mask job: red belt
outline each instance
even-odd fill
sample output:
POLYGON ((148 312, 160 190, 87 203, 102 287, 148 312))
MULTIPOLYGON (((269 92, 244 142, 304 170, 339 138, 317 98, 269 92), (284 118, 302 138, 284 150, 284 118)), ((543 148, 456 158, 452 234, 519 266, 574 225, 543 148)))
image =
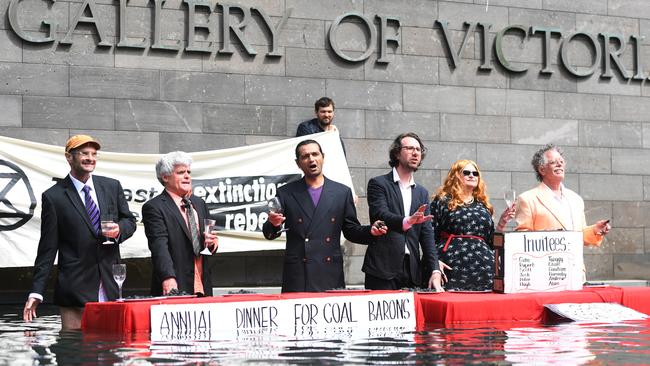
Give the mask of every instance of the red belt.
POLYGON ((454 234, 450 234, 446 232, 441 232, 440 235, 442 239, 447 239, 444 246, 442 252, 446 252, 449 245, 451 241, 455 238, 466 238, 477 239, 482 241, 486 241, 483 237, 471 235, 459 234, 461 235, 454 234))

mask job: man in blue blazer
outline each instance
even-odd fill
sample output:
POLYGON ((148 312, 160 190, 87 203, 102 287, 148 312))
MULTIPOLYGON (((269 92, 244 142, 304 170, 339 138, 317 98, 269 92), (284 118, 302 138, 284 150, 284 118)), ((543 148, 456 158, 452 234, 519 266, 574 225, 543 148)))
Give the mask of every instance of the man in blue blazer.
POLYGON ((85 303, 90 302, 113 300, 118 297, 118 287, 112 276, 112 264, 120 263, 119 244, 131 237, 136 229, 136 221, 129 209, 120 182, 113 179, 92 174, 95 168, 100 144, 89 135, 75 135, 66 142, 65 155, 70 167, 70 173, 42 194, 41 235, 34 267, 33 284, 23 311, 24 320, 30 322, 36 315, 36 309, 43 299, 48 277, 58 252, 58 271, 54 296, 54 303, 60 306, 62 329, 79 329, 85 303), (100 220, 104 217, 114 222, 111 229, 105 233, 100 230, 100 220), (113 244, 103 244, 106 237, 112 239, 113 244))
POLYGON ((352 242, 369 244, 376 237, 386 233, 386 229, 377 222, 373 225, 361 226, 357 218, 351 190, 346 186, 326 178, 322 172, 324 157, 320 144, 314 140, 304 140, 298 144, 295 150, 296 162, 305 175, 302 179, 285 185, 278 189, 277 196, 281 204, 283 213, 270 212, 268 221, 263 225, 263 232, 266 239, 271 240, 280 236, 284 225, 287 238, 283 269, 282 292, 318 292, 345 287, 343 267, 343 258, 340 247, 340 237, 341 233, 352 242))
POLYGON ((419 137, 414 133, 405 133, 398 136, 392 144, 389 153, 389 164, 393 169, 387 174, 373 178, 368 182, 367 196, 370 220, 383 220, 390 231, 387 235, 379 238, 367 247, 362 269, 366 274, 365 287, 369 289, 398 289, 424 286, 442 291, 441 283, 442 279, 435 247, 433 229, 429 221, 432 217, 429 213, 429 195, 426 189, 414 182, 413 173, 417 170, 426 154, 426 150, 419 137))

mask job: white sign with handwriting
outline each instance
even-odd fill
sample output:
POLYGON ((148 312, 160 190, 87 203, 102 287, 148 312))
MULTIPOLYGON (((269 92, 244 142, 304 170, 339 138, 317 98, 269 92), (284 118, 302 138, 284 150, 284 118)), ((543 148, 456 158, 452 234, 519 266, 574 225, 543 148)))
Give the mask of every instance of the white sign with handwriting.
POLYGON ((347 329, 353 331, 381 328, 396 328, 405 331, 414 331, 416 326, 415 301, 413 292, 405 293, 316 297, 293 299, 182 304, 164 304, 151 306, 151 341, 193 340, 209 340, 238 337, 244 335, 268 333, 296 336, 330 333, 347 329))
POLYGON ((570 290, 581 290, 583 282, 583 232, 557 231, 546 231, 544 232, 513 232, 505 234, 503 259, 504 293, 535 292, 544 292, 570 290))

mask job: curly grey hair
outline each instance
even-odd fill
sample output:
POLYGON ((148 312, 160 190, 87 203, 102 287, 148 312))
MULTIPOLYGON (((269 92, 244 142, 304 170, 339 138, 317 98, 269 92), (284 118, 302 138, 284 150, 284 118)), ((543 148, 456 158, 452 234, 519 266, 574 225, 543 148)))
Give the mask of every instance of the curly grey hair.
POLYGON ((535 172, 537 180, 541 182, 543 178, 539 172, 539 167, 540 167, 548 163, 547 158, 546 160, 545 154, 547 151, 556 150, 564 159, 563 151, 559 147, 554 144, 548 144, 543 147, 534 153, 531 163, 535 172))
POLYGON ((190 155, 184 152, 180 151, 176 151, 165 154, 161 157, 156 164, 156 175, 159 182, 164 186, 164 182, 162 179, 163 176, 168 176, 172 174, 175 166, 180 165, 190 166, 193 161, 190 155))

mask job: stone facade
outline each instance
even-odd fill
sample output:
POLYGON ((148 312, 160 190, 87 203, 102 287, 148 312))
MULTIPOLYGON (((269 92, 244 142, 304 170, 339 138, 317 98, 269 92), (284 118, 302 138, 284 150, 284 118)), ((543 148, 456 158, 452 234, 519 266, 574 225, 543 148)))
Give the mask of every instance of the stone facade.
MULTIPOLYGON (((227 148, 294 136, 297 124, 313 116, 313 101, 325 95, 336 100, 336 122, 344 139, 355 188, 360 197, 358 209, 361 222, 367 222, 366 183, 370 177, 387 172, 387 147, 397 134, 411 129, 423 137, 430 151, 415 179, 433 192, 453 161, 466 157, 480 163, 496 210, 503 210, 502 191, 513 188, 521 192, 536 184, 529 162, 534 150, 551 141, 565 148, 568 164, 567 185, 585 198, 587 222, 610 217, 614 228, 602 247, 584 250, 589 279, 650 279, 650 87, 650 3, 646 0, 479 0, 264 0, 202 3, 176 0, 164 2, 160 11, 153 10, 157 1, 131 0, 121 12, 119 1, 42 0, 0 1, 0 135, 60 145, 72 134, 87 133, 101 138, 105 150, 141 153, 163 153, 178 149, 193 151, 227 148), (603 34, 618 34, 628 47, 618 56, 616 38, 607 46, 603 34), (45 39, 51 27, 41 22, 58 23, 52 41, 37 43, 24 38, 45 39), (330 29, 338 17, 351 13, 336 27, 337 46, 330 45, 330 29), (561 30, 562 35, 550 33, 548 50, 542 33, 532 28, 561 30), (338 53, 354 58, 367 51, 367 59, 357 62, 345 61, 338 53), (452 47, 448 47, 441 23, 445 20, 452 47), (465 21, 473 24, 474 32, 466 37, 465 21), (574 31, 582 34, 563 44, 574 31), (520 24, 524 30, 502 30, 520 24), (597 42, 596 49, 589 42, 590 34, 597 42), (591 76, 574 76, 592 70, 591 76)), ((224 255, 215 262, 215 280, 221 287, 279 283, 281 260, 280 254, 224 255)), ((346 273, 349 284, 361 284, 364 247, 346 243, 346 273)))

